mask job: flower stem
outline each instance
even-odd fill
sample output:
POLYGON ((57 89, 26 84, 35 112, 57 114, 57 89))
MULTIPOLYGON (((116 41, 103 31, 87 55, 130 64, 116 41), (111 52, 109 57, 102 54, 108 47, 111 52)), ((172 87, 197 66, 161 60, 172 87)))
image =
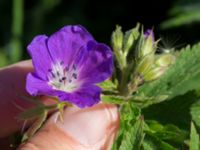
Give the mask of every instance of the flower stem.
POLYGON ((121 80, 119 86, 119 91, 120 95, 125 96, 126 96, 128 91, 127 84, 127 70, 128 69, 124 68, 121 73, 121 80))

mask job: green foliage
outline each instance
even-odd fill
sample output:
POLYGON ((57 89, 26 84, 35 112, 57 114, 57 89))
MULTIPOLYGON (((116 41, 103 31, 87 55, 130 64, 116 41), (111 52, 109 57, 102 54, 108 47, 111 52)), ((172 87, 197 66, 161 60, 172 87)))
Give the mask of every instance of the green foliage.
POLYGON ((174 98, 169 101, 164 101, 164 102, 153 105, 150 106, 143 109, 142 108, 142 112, 147 120, 151 120, 153 119, 158 121, 164 124, 173 124, 185 130, 188 130, 189 128, 191 119, 192 119, 190 115, 190 109, 193 104, 198 101, 199 98, 196 96, 195 92, 188 92, 188 93, 181 96, 178 96, 174 98))
POLYGON ((184 141, 187 137, 187 132, 178 128, 178 127, 172 124, 163 125, 158 122, 153 120, 149 121, 147 119, 146 123, 147 121, 148 127, 147 134, 152 135, 156 137, 161 140, 167 140, 173 142, 171 141, 179 143, 184 142, 184 141))
POLYGON ((118 88, 117 87, 116 83, 114 83, 110 80, 105 80, 107 81, 102 82, 99 84, 97 85, 100 86, 103 90, 104 91, 114 91, 118 88))
POLYGON ((101 98, 102 102, 106 103, 115 104, 121 104, 125 103, 124 98, 120 96, 110 95, 102 95, 101 98))
POLYGON ((164 21, 161 25, 162 28, 171 28, 180 26, 185 25, 191 24, 195 22, 199 22, 200 20, 200 4, 198 0, 189 0, 191 1, 185 0, 178 0, 171 9, 170 8, 169 15, 172 17, 167 20, 164 21))
MULTIPOLYGON (((153 149, 164 150, 174 150, 184 148, 188 148, 187 142, 189 138, 189 124, 192 118, 198 124, 199 113, 198 106, 199 95, 196 89, 200 89, 200 43, 195 45, 192 47, 188 46, 179 52, 168 52, 160 54, 155 53, 155 49, 149 53, 142 55, 136 55, 143 52, 144 52, 142 48, 145 44, 145 39, 143 35, 143 31, 140 32, 136 26, 135 31, 139 32, 138 39, 132 43, 131 48, 125 56, 122 44, 120 46, 119 50, 122 55, 118 56, 123 58, 124 62, 128 62, 130 63, 125 65, 125 70, 120 67, 121 75, 118 80, 118 88, 114 88, 116 93, 102 95, 102 100, 105 102, 118 104, 120 109, 120 130, 112 150, 125 149, 141 150, 145 149, 149 150, 153 149), (160 67, 161 71, 160 75, 152 80, 146 80, 145 75, 150 69, 160 67), (132 59, 128 60, 129 53, 134 53, 135 55, 131 55, 132 59), (132 71, 131 75, 128 74, 132 71)), ((150 47, 153 48, 157 48, 151 40, 151 46, 146 46, 145 50, 150 47)), ((120 41, 120 44, 124 38, 122 31, 118 29, 119 35, 123 35, 120 41)), ((154 73, 159 75, 159 71, 154 73)), ((115 49, 113 53, 117 53, 115 49)), ((120 64, 120 60, 117 60, 120 64)))
POLYGON ((190 142, 190 150, 200 150, 200 145, 199 136, 197 132, 193 123, 191 123, 191 127, 190 142))
POLYGON ((199 128, 200 126, 200 101, 199 101, 195 103, 191 106, 191 115, 193 120, 198 126, 199 128))
POLYGON ((153 136, 146 136, 146 139, 144 141, 142 147, 143 145, 143 150, 177 150, 176 148, 165 142, 161 140, 160 139, 153 136))
POLYGON ((120 119, 120 129, 117 136, 116 141, 113 146, 112 150, 117 150, 122 149, 126 150, 133 149, 133 146, 140 147, 141 142, 143 139, 144 134, 143 131, 143 127, 144 121, 141 115, 140 109, 138 108, 132 103, 127 102, 122 105, 121 108, 120 107, 122 114, 121 112, 120 119))
MULTIPOLYGON (((155 65, 170 66, 175 55, 172 53, 173 58, 166 57, 161 59, 156 59, 162 55, 155 53, 157 41, 154 43, 153 37, 149 37, 150 41, 146 40, 143 35, 143 28, 138 24, 133 28, 124 33, 118 25, 112 36, 112 44, 116 59, 117 67, 115 68, 116 74, 112 79, 99 84, 103 91, 101 98, 103 102, 108 103, 117 104, 120 111, 120 129, 117 136, 116 141, 113 146, 113 150, 173 150, 185 148, 187 144, 186 142, 189 138, 189 123, 193 120, 200 129, 200 95, 193 91, 200 88, 200 44, 182 49, 178 56, 175 63, 163 74, 163 68, 155 69, 155 65), (129 93, 129 84, 133 93, 129 93), (153 51, 152 55, 148 54, 153 51), (142 84, 142 86, 138 88, 142 84)), ((5 34, 11 38, 0 48, 0 66, 4 66, 24 58, 23 49, 34 35, 40 33, 53 32, 53 28, 57 28, 68 23, 76 23, 75 18, 79 17, 78 23, 82 20, 87 25, 82 14, 83 9, 71 9, 68 13, 74 14, 72 18, 67 17, 59 12, 57 16, 51 12, 62 0, 48 0, 36 1, 29 11, 23 9, 24 5, 24 0, 13 0, 13 14, 10 35, 5 34), (51 26, 46 14, 49 14, 51 21, 54 16, 55 27, 51 26), (30 18, 28 26, 24 27, 27 23, 23 21, 28 19, 26 18, 30 18)), ((161 25, 162 28, 169 28, 200 21, 200 7, 199 3, 195 3, 188 6, 184 5, 172 9, 171 14, 173 18, 163 22, 161 25)), ((26 111, 20 114, 20 119, 26 119, 39 118, 25 135, 24 138, 32 136, 41 126, 47 117, 47 110, 54 109, 58 109, 62 115, 65 104, 57 105, 57 107, 53 105, 48 107, 39 104, 35 101, 37 107, 26 111)), ((199 136, 192 122, 191 127, 190 141, 189 144, 190 150, 199 150, 199 136)), ((97 21, 97 25, 105 33, 104 29, 97 21)), ((83 1, 77 8, 82 8, 83 1)), ((78 4, 75 1, 74 5, 78 4)))
POLYGON ((200 79, 200 44, 196 44, 195 46, 191 47, 189 46, 183 49, 182 50, 179 55, 176 61, 166 72, 161 78, 152 82, 144 84, 137 92, 135 96, 139 98, 143 98, 144 102, 143 107, 166 100, 167 99, 171 99, 176 96, 181 95, 187 92, 195 89, 200 88, 200 83, 199 85, 200 79))
POLYGON ((120 144, 119 150, 125 150, 140 149, 144 136, 143 129, 143 125, 144 121, 142 117, 137 120, 136 121, 132 126, 130 126, 128 130, 124 133, 121 145, 120 144))

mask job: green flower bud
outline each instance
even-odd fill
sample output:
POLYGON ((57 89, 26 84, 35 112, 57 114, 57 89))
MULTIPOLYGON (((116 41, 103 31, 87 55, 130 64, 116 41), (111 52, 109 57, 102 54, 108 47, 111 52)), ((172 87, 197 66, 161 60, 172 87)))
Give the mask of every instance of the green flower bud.
POLYGON ((154 37, 153 31, 151 29, 150 31, 148 30, 144 33, 143 37, 144 35, 144 40, 143 44, 141 48, 141 57, 143 57, 151 53, 154 53, 156 48, 156 43, 154 37))
POLYGON ((111 40, 114 51, 117 51, 122 50, 123 42, 123 32, 121 31, 121 27, 120 26, 116 26, 116 30, 112 33, 112 36, 111 40))
POLYGON ((174 55, 170 54, 163 54, 156 60, 155 64, 161 67, 165 67, 169 66, 175 62, 176 58, 174 55))
POLYGON ((164 75, 162 74, 166 71, 167 67, 157 67, 151 70, 143 76, 143 79, 146 81, 151 81, 157 79, 162 75, 164 75))
POLYGON ((123 70, 126 66, 126 58, 123 53, 122 49, 123 43, 123 31, 122 33, 121 28, 120 26, 116 26, 116 30, 112 33, 111 43, 112 41, 112 47, 118 63, 121 70, 123 70))
POLYGON ((154 64, 154 54, 150 54, 150 55, 145 56, 140 62, 137 67, 137 72, 142 75, 144 75, 151 69, 154 64))
POLYGON ((133 45, 136 39, 137 40, 138 39, 140 32, 139 34, 139 30, 140 24, 138 23, 135 28, 132 29, 126 32, 124 38, 124 44, 123 49, 126 56, 133 45))

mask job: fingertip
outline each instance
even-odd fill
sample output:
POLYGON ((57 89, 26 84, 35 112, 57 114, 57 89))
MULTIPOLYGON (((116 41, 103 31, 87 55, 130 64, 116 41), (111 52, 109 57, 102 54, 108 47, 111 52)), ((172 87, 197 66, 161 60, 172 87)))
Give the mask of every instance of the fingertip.
MULTIPOLYGON (((76 107, 72 107, 65 109, 64 114, 64 122, 60 121, 58 113, 54 113, 40 131, 32 138, 28 141, 27 146, 25 143, 21 148, 27 148, 31 146, 38 149, 59 150, 67 149, 72 150, 96 150, 98 149, 107 150, 111 148, 112 144, 119 127, 119 115, 117 107, 113 105, 99 104, 93 107, 84 109, 80 109, 76 107)), ((31 148, 28 149, 32 150, 31 148)))

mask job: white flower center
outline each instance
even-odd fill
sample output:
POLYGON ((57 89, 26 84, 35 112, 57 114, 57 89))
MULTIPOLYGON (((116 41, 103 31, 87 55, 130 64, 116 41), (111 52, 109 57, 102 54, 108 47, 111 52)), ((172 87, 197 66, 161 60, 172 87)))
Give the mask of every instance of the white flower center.
POLYGON ((55 89, 60 90, 67 92, 71 92, 77 89, 78 87, 77 81, 78 73, 75 65, 69 66, 71 67, 65 66, 63 61, 60 62, 58 62, 52 65, 52 68, 47 71, 49 71, 48 78, 49 82, 47 83, 50 85, 55 89))

